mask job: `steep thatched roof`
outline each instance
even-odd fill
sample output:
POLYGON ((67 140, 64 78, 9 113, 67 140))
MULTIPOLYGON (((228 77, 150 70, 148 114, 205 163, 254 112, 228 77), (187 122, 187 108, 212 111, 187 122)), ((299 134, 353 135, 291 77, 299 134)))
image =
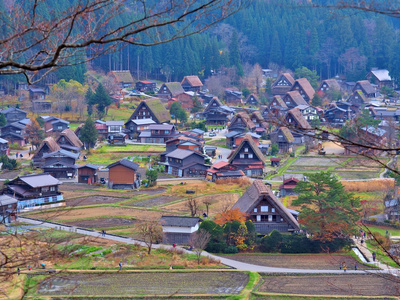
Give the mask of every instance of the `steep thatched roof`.
POLYGON ((296 83, 299 85, 310 100, 313 99, 314 93, 315 95, 315 91, 314 89, 311 85, 309 81, 305 78, 300 78, 298 79, 297 79, 291 90, 294 90, 296 83))
POLYGON ((68 128, 61 132, 60 136, 58 137, 56 142, 59 143, 59 142, 62 137, 64 137, 74 146, 80 148, 84 145, 83 144, 79 138, 77 136, 74 131, 68 128))
POLYGON ((252 138, 251 135, 247 134, 246 134, 241 143, 229 157, 229 163, 232 163, 234 160, 246 143, 248 143, 250 147, 253 151, 257 157, 261 162, 265 163, 265 158, 261 151, 255 143, 252 138))
POLYGON ((185 76, 182 81, 181 84, 182 86, 185 82, 188 83, 190 86, 195 87, 202 87, 203 85, 201 81, 198 76, 192 75, 190 76, 185 76))
POLYGON ((159 98, 152 98, 150 99, 144 100, 139 104, 130 118, 131 120, 138 110, 140 113, 140 109, 144 106, 148 106, 146 107, 150 110, 157 120, 154 120, 158 123, 162 123, 171 121, 171 117, 169 112, 165 107, 159 98))
POLYGON ((129 70, 123 70, 121 71, 111 71, 111 72, 114 76, 117 81, 117 82, 122 83, 134 83, 134 81, 132 76, 129 70))
POLYGON ((311 127, 303 115, 300 111, 299 108, 296 107, 288 111, 287 114, 286 119, 290 118, 290 116, 294 119, 297 124, 297 127, 301 129, 311 129, 311 127))

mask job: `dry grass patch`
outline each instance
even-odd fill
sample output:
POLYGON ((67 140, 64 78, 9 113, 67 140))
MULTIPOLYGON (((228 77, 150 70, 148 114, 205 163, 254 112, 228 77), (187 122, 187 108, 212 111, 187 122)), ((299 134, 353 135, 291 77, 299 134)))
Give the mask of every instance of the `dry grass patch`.
POLYGON ((195 195, 204 194, 216 194, 227 193, 235 191, 242 191, 246 190, 249 185, 241 183, 223 184, 219 184, 203 181, 199 181, 201 182, 182 184, 184 185, 178 185, 171 187, 171 194, 180 195, 187 195, 186 192, 188 190, 193 190, 196 192, 195 195))
POLYGON ((369 192, 382 191, 386 191, 390 189, 393 189, 395 185, 395 180, 391 178, 386 178, 384 179, 377 179, 366 181, 341 181, 341 182, 347 191, 352 192, 369 192))

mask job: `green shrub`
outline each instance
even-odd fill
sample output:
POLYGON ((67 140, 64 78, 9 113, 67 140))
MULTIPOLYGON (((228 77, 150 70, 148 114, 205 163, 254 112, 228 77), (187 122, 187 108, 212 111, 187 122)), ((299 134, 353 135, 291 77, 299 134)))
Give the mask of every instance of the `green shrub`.
POLYGON ((226 247, 223 251, 224 253, 229 254, 235 254, 239 252, 238 248, 235 246, 230 246, 226 247))

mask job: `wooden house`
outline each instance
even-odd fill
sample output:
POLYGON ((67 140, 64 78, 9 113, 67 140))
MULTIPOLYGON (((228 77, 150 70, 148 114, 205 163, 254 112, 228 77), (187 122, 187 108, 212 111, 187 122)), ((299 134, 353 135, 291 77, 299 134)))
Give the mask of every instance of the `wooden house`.
POLYGON ((136 171, 138 171, 139 165, 133 162, 126 159, 123 159, 110 165, 106 166, 109 171, 109 181, 108 183, 110 188, 119 189, 132 189, 140 187, 140 174, 136 171))
POLYGON ((225 89, 224 97, 226 102, 227 103, 236 106, 243 104, 242 92, 239 91, 233 88, 232 88, 225 89))
POLYGON ((143 143, 159 143, 164 144, 169 139, 176 135, 176 130, 175 125, 167 124, 151 124, 153 125, 149 125, 149 129, 147 130, 142 131, 139 135, 140 141, 143 143))
POLYGON ((352 91, 354 92, 359 90, 360 92, 361 90, 364 95, 364 96, 368 98, 372 98, 376 97, 376 90, 371 84, 368 80, 364 80, 360 81, 357 81, 352 91))
POLYGON ((6 119, 8 124, 16 122, 18 122, 27 118, 27 112, 24 111, 18 108, 12 107, 9 108, 1 110, 1 112, 0 113, 4 115, 6 119))
POLYGON ((181 85, 185 92, 192 91, 192 92, 196 92, 198 93, 203 86, 202 82, 201 81, 198 76, 190 75, 192 76, 185 76, 182 81, 181 84, 181 85))
POLYGON ((238 208, 241 212, 248 214, 251 221, 254 223, 257 233, 265 235, 270 233, 271 231, 276 230, 280 232, 294 232, 300 230, 299 224, 294 217, 272 192, 270 188, 264 184, 261 180, 255 180, 251 186, 246 191, 233 206, 232 209, 238 208))
POLYGON ((343 145, 345 149, 345 155, 361 155, 378 156, 382 151, 378 148, 386 148, 387 138, 388 134, 387 131, 381 128, 376 128, 372 126, 368 126, 359 129, 357 133, 357 137, 354 137, 356 144, 347 144, 343 145))
POLYGON ((83 147, 83 143, 82 142, 77 136, 74 131, 68 128, 68 129, 63 130, 56 140, 56 142, 62 149, 76 153, 80 153, 80 151, 83 147))
POLYGON ((163 235, 162 240, 163 244, 168 244, 185 245, 189 245, 194 235, 198 230, 201 219, 197 217, 168 216, 162 216, 159 223, 162 227, 163 235))
POLYGON ((307 103, 307 104, 310 103, 314 96, 315 92, 315 90, 314 89, 306 78, 299 78, 301 79, 297 79, 293 85, 290 91, 298 91, 307 103))
POLYGON ((285 120, 290 128, 304 130, 311 129, 310 125, 305 118, 298 108, 297 107, 288 111, 286 115, 285 120))
POLYGON ((26 126, 18 122, 14 122, 8 124, 1 128, 1 138, 8 141, 11 144, 16 143, 20 146, 24 146, 26 143, 25 137, 26 133, 26 126))
POLYGON ((239 170, 242 170, 246 176, 251 177, 262 177, 264 169, 265 163, 265 158, 251 137, 252 136, 247 135, 242 141, 241 143, 228 158, 229 158, 229 163, 234 166, 239 170))
POLYGON ((68 121, 55 117, 51 116, 44 119, 44 129, 46 133, 60 133, 64 130, 68 128, 69 128, 69 123, 68 121))
POLYGON ((339 107, 336 103, 332 103, 330 107, 324 112, 324 120, 334 126, 336 126, 343 125, 346 121, 350 119, 352 115, 352 110, 351 112, 350 106, 344 107, 339 107))
POLYGON ((272 93, 275 97, 275 95, 280 95, 282 96, 286 94, 292 87, 295 81, 294 79, 290 73, 282 73, 272 85, 272 93))
POLYGON ((180 134, 177 134, 177 135, 171 138, 166 141, 166 151, 160 154, 160 161, 162 162, 167 162, 166 155, 173 151, 177 149, 189 150, 198 152, 202 154, 203 154, 204 144, 204 140, 198 140, 188 136, 180 134))
POLYGON ((89 164, 85 164, 87 165, 80 166, 77 168, 78 174, 78 183, 85 183, 90 185, 91 184, 97 183, 99 181, 97 172, 99 168, 100 167, 95 165, 89 164))
POLYGON ((32 106, 32 112, 35 113, 51 113, 52 111, 52 103, 51 101, 39 100, 34 100, 31 102, 32 106))
POLYGON ((43 140, 43 141, 37 150, 32 159, 33 163, 35 167, 41 167, 44 163, 43 155, 47 153, 51 153, 57 151, 61 149, 60 147, 53 138, 54 137, 48 137, 43 140))
POLYGON ((29 88, 29 98, 31 101, 40 100, 45 100, 46 96, 46 91, 40 88, 35 88, 31 87, 33 88, 29 88))
POLYGON ((130 119, 125 124, 125 131, 128 135, 130 139, 137 139, 142 131, 148 130, 150 125, 156 124, 155 120, 149 119, 130 119))
POLYGON ((319 118, 317 110, 313 107, 307 104, 308 105, 300 105, 296 107, 300 110, 300 111, 307 121, 317 120, 319 118))
POLYGON ((205 156, 201 153, 195 151, 180 149, 176 149, 166 155, 165 170, 168 174, 177 176, 182 177, 203 177, 206 175, 206 171, 209 167, 204 162, 205 156))
POLYGON ((285 97, 286 93, 285 94, 281 96, 279 95, 274 96, 271 102, 270 103, 268 108, 271 110, 277 109, 280 110, 288 110, 288 107, 285 102, 282 98, 283 97, 285 97))
POLYGON ((228 126, 228 130, 229 132, 234 131, 238 132, 253 131, 255 130, 256 126, 251 119, 249 115, 245 112, 238 112, 231 120, 229 125, 228 126))
POLYGON ((251 94, 246 98, 245 103, 247 105, 252 106, 256 106, 256 107, 260 105, 261 103, 257 96, 253 94, 251 94))
POLYGON ((0 138, 0 155, 8 155, 9 153, 9 142, 7 140, 0 138))
MULTIPOLYGON (((188 91, 190 92, 185 92, 179 95, 174 98, 171 98, 181 103, 182 108, 189 112, 190 112, 194 105, 194 98, 199 96, 194 92, 188 91)), ((171 103, 172 106, 172 102, 168 102, 171 103)), ((169 106, 170 108, 170 105, 169 106)))
POLYGON ((372 83, 377 85, 379 89, 385 86, 390 88, 394 88, 394 83, 390 75, 389 76, 389 71, 385 69, 373 69, 367 74, 366 78, 372 83))
POLYGON ((155 92, 156 88, 156 83, 155 81, 147 80, 141 80, 143 81, 138 81, 135 86, 136 90, 142 92, 155 92))
POLYGON ((367 99, 362 91, 359 90, 355 90, 357 91, 352 92, 347 100, 347 102, 348 102, 352 104, 357 106, 362 107, 366 104, 367 104, 367 99))
POLYGON ((276 157, 271 157, 270 159, 270 163, 271 167, 279 167, 281 159, 276 157))
POLYGON ((217 97, 214 97, 205 109, 203 113, 204 116, 208 125, 224 125, 232 118, 234 114, 234 110, 231 108, 227 106, 223 105, 217 97))
POLYGON ((211 166, 211 168, 207 169, 207 173, 206 178, 207 181, 214 182, 217 180, 224 180, 240 178, 244 177, 245 175, 242 170, 238 170, 237 167, 230 165, 228 162, 224 161, 219 161, 211 166))
POLYGON ((134 82, 133 78, 129 70, 122 70, 120 71, 111 71, 110 74, 115 80, 121 89, 133 87, 134 82))
POLYGON ((279 186, 281 198, 282 197, 283 197, 291 195, 297 195, 297 194, 294 190, 294 189, 299 181, 299 179, 292 177, 291 177, 287 179, 284 179, 283 184, 279 186))
POLYGON ((130 120, 146 119, 150 119, 154 120, 157 124, 168 123, 170 122, 171 118, 169 111, 165 107, 162 103, 160 99, 156 98, 152 98, 150 99, 141 101, 129 119, 130 120))
POLYGON ((14 198, 9 195, 0 195, 0 224, 2 223, 7 225, 8 224, 16 220, 17 208, 18 200, 14 198))
POLYGON ((94 123, 98 133, 98 138, 102 139, 106 139, 108 135, 108 128, 105 121, 100 120, 96 120, 94 123))
POLYGON ((271 134, 271 142, 272 144, 276 144, 280 147, 279 148, 280 153, 291 153, 293 150, 294 137, 290 130, 286 127, 280 127, 272 133, 271 134))
POLYGON ((59 202, 63 200, 63 195, 59 190, 59 186, 62 182, 50 175, 45 173, 38 174, 20 176, 15 179, 11 180, 3 191, 3 194, 9 195, 18 200, 17 207, 18 212, 25 210, 30 210, 38 208, 49 208, 65 204, 59 202))
POLYGON ((300 105, 308 105, 308 104, 301 95, 299 91, 288 91, 283 98, 283 101, 288 109, 291 109, 300 105))
POLYGON ((236 131, 231 131, 226 134, 225 133, 226 141, 226 147, 231 148, 235 148, 240 145, 240 144, 246 135, 247 135, 253 139, 257 146, 259 144, 259 140, 261 136, 255 133, 244 132, 236 131))
POLYGON ((340 91, 340 86, 337 80, 335 79, 326 79, 321 82, 317 91, 323 92, 325 94, 332 90, 335 91, 340 91))
POLYGON ((56 178, 71 178, 75 177, 77 168, 75 162, 79 157, 79 153, 75 153, 62 149, 49 153, 43 154, 44 163, 41 167, 45 173, 47 173, 56 178))
POLYGON ((172 98, 176 98, 179 95, 184 93, 185 91, 182 87, 181 83, 179 82, 170 82, 162 84, 156 96, 165 101, 167 101, 172 98))

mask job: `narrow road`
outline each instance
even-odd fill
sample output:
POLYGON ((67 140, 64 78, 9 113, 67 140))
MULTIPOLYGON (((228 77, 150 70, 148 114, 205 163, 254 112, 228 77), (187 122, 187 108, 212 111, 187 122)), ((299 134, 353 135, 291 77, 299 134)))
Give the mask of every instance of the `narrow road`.
MULTIPOLYGON (((242 271, 252 271, 264 273, 288 273, 307 274, 364 274, 365 272, 372 273, 389 273, 398 276, 400 270, 370 270, 366 271, 360 270, 357 271, 348 269, 346 273, 342 270, 317 270, 311 269, 279 268, 262 266, 245 263, 214 255, 203 251, 203 255, 219 261, 223 264, 229 267, 242 271)), ((105 237, 101 237, 101 232, 92 230, 88 230, 70 226, 66 226, 62 224, 52 223, 34 219, 22 217, 18 217, 18 221, 43 227, 53 228, 59 230, 73 232, 98 238, 103 238, 123 243, 130 244, 134 244, 146 247, 144 242, 127 237, 117 236, 118 235, 106 234, 105 237)), ((154 248, 174 249, 172 246, 161 244, 156 244, 152 247, 154 248)), ((180 248, 187 253, 193 253, 193 252, 180 248)))

